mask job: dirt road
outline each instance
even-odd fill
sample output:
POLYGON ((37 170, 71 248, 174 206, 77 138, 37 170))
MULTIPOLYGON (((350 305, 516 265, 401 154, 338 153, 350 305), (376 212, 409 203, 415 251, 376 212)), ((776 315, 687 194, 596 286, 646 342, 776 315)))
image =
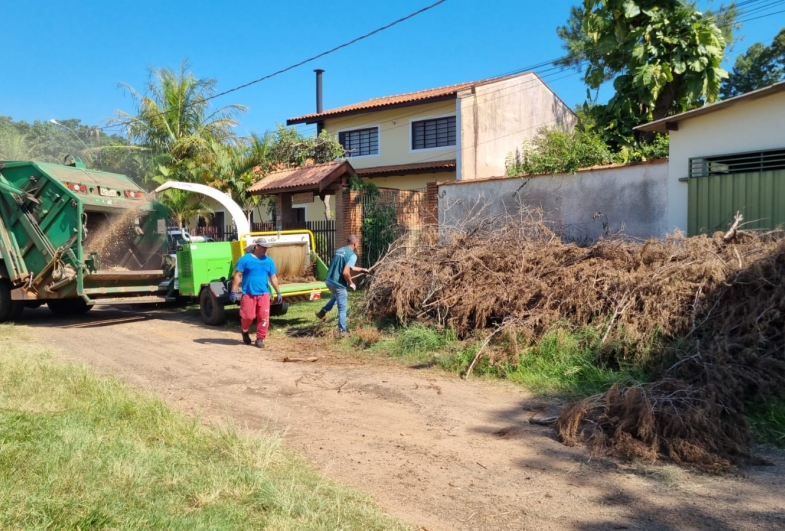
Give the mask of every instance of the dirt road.
POLYGON ((384 509, 423 530, 588 530, 615 529, 678 530, 785 529, 785 459, 781 453, 766 454, 776 466, 749 467, 734 475, 716 477, 685 472, 672 466, 621 465, 611 461, 589 459, 583 448, 568 448, 555 441, 550 429, 527 423, 529 417, 548 407, 521 390, 499 382, 463 381, 443 373, 332 353, 319 348, 315 341, 272 335, 264 351, 239 344, 239 333, 203 326, 192 316, 167 310, 100 309, 78 318, 56 318, 44 308, 26 313, 18 324, 62 357, 90 364, 103 374, 113 374, 137 386, 154 391, 175 406, 213 420, 228 419, 251 430, 284 430, 287 444, 313 462, 325 475, 370 493, 384 509), (318 356, 316 363, 282 363, 284 357, 318 356))

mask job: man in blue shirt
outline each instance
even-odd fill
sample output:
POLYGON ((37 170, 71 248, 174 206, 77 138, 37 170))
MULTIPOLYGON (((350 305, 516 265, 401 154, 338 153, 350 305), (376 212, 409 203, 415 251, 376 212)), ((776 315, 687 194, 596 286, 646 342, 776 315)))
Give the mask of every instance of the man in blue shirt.
POLYGON ((347 241, 347 245, 337 250, 331 262, 327 275, 326 284, 333 296, 324 307, 315 314, 322 320, 337 302, 339 315, 338 325, 339 333, 344 336, 347 332, 346 323, 347 318, 348 288, 355 291, 356 287, 351 277, 351 272, 368 272, 366 268, 355 267, 357 256, 355 252, 359 244, 359 237, 352 234, 347 241))
POLYGON ((279 286, 275 264, 266 254, 270 244, 266 238, 257 238, 246 250, 246 254, 238 260, 235 269, 230 296, 231 302, 236 303, 238 298, 238 287, 242 284, 242 297, 240 301, 240 307, 241 329, 243 341, 246 345, 251 345, 250 328, 255 319, 257 322, 256 347, 263 348, 269 325, 270 303, 271 294, 269 288, 269 283, 276 290, 278 303, 282 303, 282 296, 279 286))

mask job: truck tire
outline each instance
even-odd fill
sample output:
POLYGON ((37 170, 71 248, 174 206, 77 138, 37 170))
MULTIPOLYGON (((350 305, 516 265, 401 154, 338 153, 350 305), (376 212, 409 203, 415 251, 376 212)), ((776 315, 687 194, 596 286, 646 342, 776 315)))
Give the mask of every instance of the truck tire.
POLYGON ((211 326, 218 326, 224 324, 225 320, 225 310, 224 306, 217 298, 209 288, 202 289, 200 296, 200 312, 204 323, 211 326))
POLYGON ((87 304, 82 298, 74 298, 70 299, 55 299, 48 301, 47 305, 52 312, 59 315, 62 314, 84 314, 91 310, 92 306, 87 304))
POLYGON ((10 319, 12 311, 12 306, 13 302, 11 298, 11 294, 10 283, 5 279, 0 279, 0 323, 8 321, 10 319))
POLYGON ((288 311, 289 303, 287 302, 283 302, 280 304, 272 305, 270 308, 270 316, 281 316, 285 315, 288 311))
POLYGON ((24 309, 25 309, 25 305, 24 301, 11 301, 11 311, 8 320, 13 322, 19 319, 23 313, 24 309))

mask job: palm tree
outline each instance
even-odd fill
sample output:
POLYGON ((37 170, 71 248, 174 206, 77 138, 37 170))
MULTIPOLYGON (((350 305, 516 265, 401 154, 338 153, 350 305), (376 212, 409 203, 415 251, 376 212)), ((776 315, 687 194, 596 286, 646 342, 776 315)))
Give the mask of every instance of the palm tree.
POLYGON ((237 115, 246 111, 244 106, 234 104, 211 110, 208 98, 216 94, 217 79, 211 78, 198 78, 189 70, 190 64, 184 59, 178 71, 165 68, 151 68, 149 80, 142 94, 127 83, 120 86, 129 91, 137 106, 136 115, 120 111, 110 123, 125 126, 131 141, 152 151, 153 155, 166 155, 174 162, 190 159, 197 160, 209 146, 211 142, 225 142, 235 137, 232 128, 238 124, 237 115))
POLYGON ((30 141, 29 135, 20 133, 12 129, 0 131, 0 160, 12 161, 13 160, 30 160, 33 156, 36 147, 30 141))

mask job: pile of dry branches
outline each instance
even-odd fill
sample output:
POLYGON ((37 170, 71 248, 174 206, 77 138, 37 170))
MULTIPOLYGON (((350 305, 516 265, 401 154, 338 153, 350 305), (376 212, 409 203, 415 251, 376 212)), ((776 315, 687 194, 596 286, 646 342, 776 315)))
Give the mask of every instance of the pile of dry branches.
POLYGON ((399 244, 376 267, 367 291, 366 312, 375 317, 390 316, 450 327, 465 336, 479 329, 512 329, 533 343, 559 322, 596 328, 603 343, 624 344, 624 355, 633 356, 650 348, 653 338, 660 338, 655 383, 629 388, 618 388, 565 408, 555 427, 567 445, 586 439, 595 452, 638 457, 670 456, 674 460, 712 470, 725 469, 750 452, 750 433, 743 414, 746 401, 783 395, 785 386, 785 245, 781 232, 758 235, 740 232, 688 238, 678 235, 637 244, 619 239, 603 240, 586 249, 565 243, 536 217, 523 220, 489 220, 477 226, 440 235, 427 235, 415 246, 399 244))

